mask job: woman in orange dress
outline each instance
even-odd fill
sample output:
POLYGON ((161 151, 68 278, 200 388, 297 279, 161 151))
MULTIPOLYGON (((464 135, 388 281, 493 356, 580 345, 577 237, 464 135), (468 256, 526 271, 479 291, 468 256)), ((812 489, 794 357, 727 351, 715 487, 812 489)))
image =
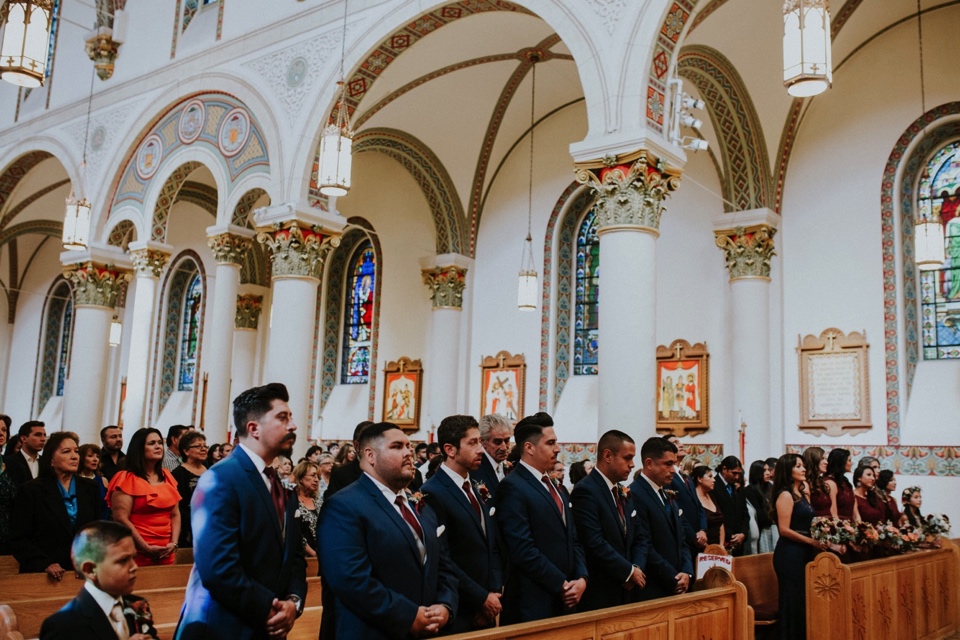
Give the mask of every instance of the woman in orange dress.
POLYGON ((107 494, 107 501, 112 510, 114 520, 131 528, 137 550, 136 563, 141 566, 170 564, 174 562, 181 527, 180 514, 178 507, 181 497, 177 490, 177 483, 170 473, 162 467, 164 452, 162 435, 156 428, 141 428, 131 437, 126 458, 126 469, 117 473, 111 481, 107 494))

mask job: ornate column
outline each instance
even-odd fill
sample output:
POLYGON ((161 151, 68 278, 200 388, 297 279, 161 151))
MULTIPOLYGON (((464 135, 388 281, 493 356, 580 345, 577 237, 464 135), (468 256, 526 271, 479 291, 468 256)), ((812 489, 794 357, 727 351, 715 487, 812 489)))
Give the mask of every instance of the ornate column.
POLYGON ((109 333, 119 294, 131 277, 129 261, 122 254, 104 251, 90 250, 66 258, 77 261, 65 266, 64 275, 73 284, 76 302, 70 368, 65 392, 64 407, 65 424, 79 435, 81 442, 98 442, 100 428, 107 424, 104 414, 104 399, 107 391, 109 355, 109 333), (121 260, 127 264, 118 266, 121 260))
POLYGON ((771 455, 771 428, 770 303, 770 261, 774 253, 774 236, 781 217, 767 208, 726 214, 714 220, 714 226, 717 246, 724 252, 726 265, 729 272, 732 308, 731 325, 732 341, 733 423, 739 428, 740 415, 747 426, 744 465, 750 460, 762 459, 771 455))
POLYGON ((208 371, 206 406, 203 424, 206 431, 214 441, 225 441, 230 431, 231 417, 231 399, 230 394, 233 348, 233 331, 237 294, 240 283, 240 272, 245 253, 250 249, 254 232, 231 224, 207 228, 208 243, 217 264, 213 292, 212 319, 213 330, 208 334, 206 347, 209 351, 211 367, 208 371))
POLYGON ((282 382, 287 386, 290 396, 290 405, 298 430, 297 452, 305 451, 310 428, 310 418, 308 414, 310 371, 313 359, 317 296, 324 261, 330 250, 339 246, 341 233, 345 223, 342 217, 303 205, 284 204, 256 210, 255 216, 258 232, 257 239, 270 251, 272 272, 272 308, 268 339, 268 349, 262 382, 282 382))
POLYGON ((429 414, 428 421, 421 420, 421 425, 426 431, 439 424, 444 417, 460 413, 458 409, 460 337, 463 293, 466 283, 466 272, 473 261, 459 254, 443 254, 435 257, 428 257, 420 260, 423 282, 429 289, 433 307, 428 366, 426 370, 429 414))
POLYGON ((251 388, 255 385, 255 367, 257 351, 257 342, 259 323, 262 308, 263 296, 252 294, 241 294, 236 296, 234 343, 234 357, 232 371, 234 391, 230 394, 234 397, 244 390, 251 388))
POLYGON ((656 280, 657 262, 656 245, 664 199, 678 187, 680 170, 657 158, 646 149, 626 155, 605 157, 603 161, 578 165, 577 180, 593 189, 598 199, 596 207, 602 264, 616 266, 600 270, 599 330, 600 336, 599 367, 599 434, 611 429, 628 429, 643 438, 655 432, 656 379, 656 280))
POLYGON ((171 246, 151 241, 138 241, 130 243, 129 252, 134 266, 135 285, 131 327, 129 331, 129 345, 127 371, 127 390, 123 413, 123 425, 129 428, 128 433, 147 425, 147 409, 148 385, 150 365, 150 347, 155 326, 154 322, 157 306, 157 285, 163 268, 171 256, 171 246))

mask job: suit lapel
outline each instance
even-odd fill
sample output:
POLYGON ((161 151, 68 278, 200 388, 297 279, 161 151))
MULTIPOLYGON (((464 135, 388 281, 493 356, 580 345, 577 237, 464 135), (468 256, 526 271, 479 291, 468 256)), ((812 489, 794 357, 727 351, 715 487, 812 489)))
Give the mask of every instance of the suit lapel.
MULTIPOLYGON (((614 522, 619 525, 621 524, 619 511, 614 503, 614 499, 612 494, 613 490, 607 488, 606 482, 599 471, 595 469, 588 475, 587 479, 593 481, 601 496, 606 496, 601 501, 606 507, 614 522)), ((617 527, 626 540, 629 520, 626 510, 628 505, 624 504, 624 519, 622 525, 617 527)))
POLYGON ((94 631, 99 638, 116 638, 117 634, 108 618, 89 592, 83 587, 76 598, 77 606, 77 610, 88 620, 91 630, 94 631))
POLYGON ((283 544, 283 537, 279 518, 277 514, 277 510, 269 491, 266 486, 263 475, 258 470, 254 463, 242 448, 237 447, 233 455, 241 454, 237 456, 241 468, 245 471, 247 479, 253 487, 253 492, 257 495, 262 507, 266 510, 279 543, 283 544))
MULTIPOLYGON (((374 482, 363 473, 358 481, 370 495, 374 502, 388 518, 401 532, 408 544, 408 546, 414 555, 418 566, 423 570, 423 563, 420 557, 420 552, 411 528, 401 516, 393 504, 389 502, 374 482)), ((424 535, 426 538, 426 531, 421 521, 421 528, 424 528, 424 535)))
MULTIPOLYGON (((551 512, 555 514, 560 520, 563 525, 564 515, 558 511, 552 495, 542 481, 542 477, 534 477, 533 473, 523 465, 518 465, 522 470, 520 476, 527 482, 533 486, 535 492, 543 498, 548 503, 551 512)), ((561 497, 561 507, 566 508, 561 497)))
MULTIPOLYGON (((482 534, 484 534, 481 522, 477 514, 472 505, 464 494, 462 488, 456 485, 452 478, 449 477, 446 472, 438 470, 441 485, 448 491, 456 503, 461 506, 475 524, 482 534)), ((474 495, 480 504, 481 502, 478 496, 474 495)), ((473 491, 472 484, 470 490, 473 491)))
POLYGON ((57 479, 48 478, 43 481, 43 492, 45 505, 60 521, 64 530, 71 531, 73 530, 69 520, 63 498, 57 486, 57 479))

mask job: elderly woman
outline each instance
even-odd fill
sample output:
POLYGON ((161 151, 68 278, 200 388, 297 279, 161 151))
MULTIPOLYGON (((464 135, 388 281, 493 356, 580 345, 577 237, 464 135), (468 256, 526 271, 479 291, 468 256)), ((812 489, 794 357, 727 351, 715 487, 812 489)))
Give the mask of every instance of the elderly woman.
POLYGON ((205 464, 207 453, 206 439, 202 432, 190 431, 183 435, 179 444, 182 462, 171 474, 177 483, 177 490, 181 497, 179 505, 181 528, 178 545, 184 548, 192 548, 191 509, 191 499, 198 482, 202 474, 208 470, 205 464))
POLYGON ((136 562, 139 566, 150 565, 173 564, 180 534, 181 520, 178 505, 181 499, 174 477, 162 466, 164 454, 164 441, 161 432, 153 428, 141 428, 132 435, 126 457, 126 470, 118 472, 111 481, 107 499, 113 511, 114 520, 131 529, 137 551, 136 562))
POLYGON ((299 503, 295 517, 300 521, 302 539, 304 547, 304 552, 307 557, 316 557, 316 539, 317 521, 320 509, 320 502, 318 498, 319 480, 319 468, 317 464, 308 460, 304 460, 297 465, 292 473, 297 485, 297 494, 299 503))
MULTIPOLYGON (((0 555, 10 555, 10 522, 13 505, 17 492, 17 487, 16 483, 7 471, 5 463, 0 457, 0 555)), ((0 415, 0 451, 6 445, 9 433, 10 421, 9 416, 0 415)))
POLYGON ((21 573, 36 573, 45 572, 53 579, 60 580, 71 567, 71 546, 75 533, 87 523, 98 519, 102 510, 97 488, 93 482, 77 475, 80 461, 78 436, 73 432, 60 431, 52 434, 47 440, 41 455, 39 477, 21 486, 14 504, 11 528, 11 543, 13 554, 19 563, 21 573))
POLYGON ((319 456, 317 462, 319 470, 318 508, 323 504, 323 497, 328 487, 332 470, 334 466, 334 456, 328 453, 324 453, 319 456))

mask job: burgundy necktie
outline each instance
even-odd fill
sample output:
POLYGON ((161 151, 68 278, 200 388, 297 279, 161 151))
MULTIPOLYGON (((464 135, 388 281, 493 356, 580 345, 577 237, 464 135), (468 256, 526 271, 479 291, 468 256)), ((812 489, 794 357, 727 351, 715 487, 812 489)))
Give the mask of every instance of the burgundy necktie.
POLYGON ((482 519, 481 508, 478 501, 473 492, 470 485, 469 481, 464 481, 462 488, 466 493, 477 516, 482 519))
POLYGON ((277 513, 279 519, 282 527, 284 520, 288 497, 287 491, 274 468, 269 466, 265 468, 264 472, 270 480, 271 487, 270 491, 277 513))
POLYGON ((542 475, 542 481, 547 487, 548 491, 551 495, 559 512, 563 515, 563 508, 562 501, 559 494, 547 475, 542 475))
POLYGON ((406 503, 406 501, 403 497, 398 495, 396 498, 395 503, 399 506, 402 517, 414 531, 422 543, 424 542, 424 537, 422 527, 415 516, 406 503))
POLYGON ((621 524, 625 524, 625 514, 622 503, 619 488, 618 486, 612 487, 612 491, 614 498, 618 511, 621 522, 621 524))

